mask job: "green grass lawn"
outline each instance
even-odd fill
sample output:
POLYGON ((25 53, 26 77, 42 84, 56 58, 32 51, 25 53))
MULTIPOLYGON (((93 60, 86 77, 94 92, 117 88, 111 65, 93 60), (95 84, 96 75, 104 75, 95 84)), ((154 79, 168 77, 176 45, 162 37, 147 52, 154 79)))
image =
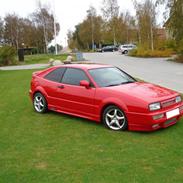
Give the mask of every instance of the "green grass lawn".
POLYGON ((179 183, 183 183, 183 119, 176 125, 166 129, 150 133, 128 132, 115 132, 105 129, 102 125, 86 120, 52 112, 43 115, 35 113, 28 95, 29 85, 32 71, 0 71, 0 183, 70 183, 74 182, 78 183, 83 182, 90 183, 122 183, 179 183))
POLYGON ((54 59, 63 61, 64 60, 67 58, 67 54, 56 55, 50 54, 40 54, 36 55, 25 55, 25 59, 24 57, 25 61, 24 60, 23 64, 33 64, 40 63, 38 64, 43 63, 48 63, 51 58, 54 59))

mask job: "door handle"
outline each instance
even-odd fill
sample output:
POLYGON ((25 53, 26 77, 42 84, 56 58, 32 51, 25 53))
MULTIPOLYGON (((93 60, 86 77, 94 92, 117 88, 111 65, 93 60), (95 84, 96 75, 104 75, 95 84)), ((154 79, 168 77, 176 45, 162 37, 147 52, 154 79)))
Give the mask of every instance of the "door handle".
POLYGON ((59 87, 57 88, 64 89, 64 85, 59 85, 61 86, 57 86, 59 87))

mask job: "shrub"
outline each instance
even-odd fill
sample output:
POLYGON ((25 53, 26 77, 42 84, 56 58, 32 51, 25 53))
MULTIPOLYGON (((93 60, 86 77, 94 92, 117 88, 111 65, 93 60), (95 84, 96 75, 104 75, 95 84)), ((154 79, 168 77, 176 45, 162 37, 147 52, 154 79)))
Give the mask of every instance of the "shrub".
POLYGON ((4 47, 0 47, 0 66, 7 65, 11 65, 16 64, 17 60, 16 62, 16 55, 17 53, 15 48, 10 46, 2 46, 4 47))
POLYGON ((177 51, 177 45, 175 40, 160 40, 156 43, 155 50, 161 50, 161 51, 165 50, 170 49, 175 52, 177 51))
POLYGON ((141 48, 136 49, 132 50, 131 50, 129 54, 131 56, 138 57, 142 57, 146 58, 150 57, 148 58, 153 57, 170 57, 172 55, 172 51, 171 49, 161 50, 153 50, 155 51, 149 50, 145 50, 141 48))
POLYGON ((177 45, 175 40, 169 40, 165 41, 165 48, 171 49, 175 51, 177 50, 177 45))
POLYGON ((182 41, 181 39, 177 45, 177 53, 181 55, 183 55, 183 38, 182 41))
POLYGON ((175 57, 175 61, 182 63, 183 63, 183 54, 180 54, 175 57))

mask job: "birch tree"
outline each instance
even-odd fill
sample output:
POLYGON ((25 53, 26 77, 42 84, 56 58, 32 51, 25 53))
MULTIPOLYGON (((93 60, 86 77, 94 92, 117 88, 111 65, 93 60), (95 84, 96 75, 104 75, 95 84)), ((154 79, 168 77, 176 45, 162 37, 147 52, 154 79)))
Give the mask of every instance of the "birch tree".
POLYGON ((110 27, 111 25, 111 28, 113 36, 113 44, 116 45, 116 33, 117 21, 119 14, 119 8, 118 1, 116 0, 103 0, 103 8, 101 9, 103 13, 103 16, 106 21, 106 22, 110 27))
POLYGON ((155 4, 151 1, 153 0, 147 0, 143 3, 139 3, 136 1, 134 1, 134 5, 135 5, 137 21, 138 25, 139 42, 143 47, 148 49, 149 48, 152 50, 154 50, 154 37, 156 25, 156 17, 155 4))

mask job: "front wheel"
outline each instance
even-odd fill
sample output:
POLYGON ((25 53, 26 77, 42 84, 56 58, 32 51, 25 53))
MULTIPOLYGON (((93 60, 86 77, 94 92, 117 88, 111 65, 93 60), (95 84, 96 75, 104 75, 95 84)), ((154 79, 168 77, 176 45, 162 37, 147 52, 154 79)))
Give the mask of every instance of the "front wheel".
POLYGON ((126 50, 125 49, 124 54, 128 54, 128 51, 126 50))
POLYGON ((118 131, 122 130, 126 130, 128 125, 126 116, 125 115, 123 111, 116 106, 109 106, 104 110, 103 115, 103 122, 106 127, 112 130, 118 131))
POLYGON ((43 113, 47 112, 48 107, 47 109, 47 103, 45 98, 42 94, 38 92, 39 93, 37 93, 34 95, 33 104, 35 111, 39 113, 43 113))

